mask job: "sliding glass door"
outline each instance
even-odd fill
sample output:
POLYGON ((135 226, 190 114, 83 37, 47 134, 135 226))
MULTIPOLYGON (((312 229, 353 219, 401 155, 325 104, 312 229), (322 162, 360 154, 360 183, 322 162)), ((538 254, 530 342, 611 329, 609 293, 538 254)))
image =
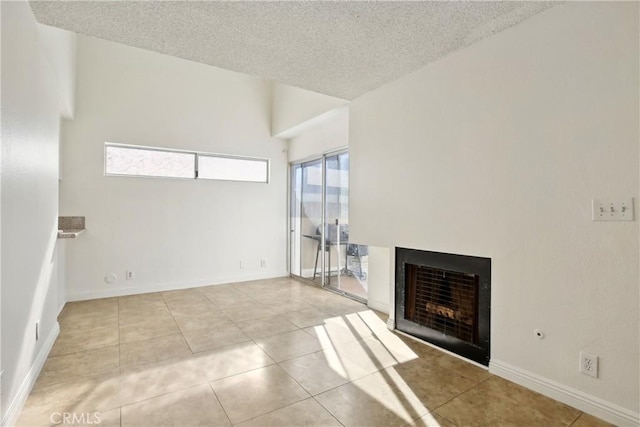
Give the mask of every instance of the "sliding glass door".
POLYGON ((366 246, 358 245, 349 240, 349 153, 344 151, 329 154, 317 159, 291 165, 291 177, 290 204, 291 208, 290 229, 290 271, 292 275, 312 280, 326 287, 359 299, 367 299, 366 278, 366 246))

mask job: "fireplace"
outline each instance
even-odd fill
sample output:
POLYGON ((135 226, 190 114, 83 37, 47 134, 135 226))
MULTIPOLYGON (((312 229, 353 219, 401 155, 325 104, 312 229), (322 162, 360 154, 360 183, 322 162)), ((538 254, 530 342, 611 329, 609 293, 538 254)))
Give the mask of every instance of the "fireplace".
POLYGON ((396 329, 419 338, 481 364, 488 365, 490 354, 490 294, 491 260, 486 258, 400 248, 396 248, 396 290, 395 307, 396 329))

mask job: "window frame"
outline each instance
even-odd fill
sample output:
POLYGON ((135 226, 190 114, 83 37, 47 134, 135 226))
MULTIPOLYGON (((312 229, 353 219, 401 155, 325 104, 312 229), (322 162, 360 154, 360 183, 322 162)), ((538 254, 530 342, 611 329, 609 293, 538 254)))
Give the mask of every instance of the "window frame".
POLYGON ((105 142, 103 154, 104 154, 103 169, 104 176, 111 177, 140 178, 163 179, 193 180, 231 182, 237 182, 263 184, 270 184, 271 160, 268 158, 226 154, 188 150, 150 146, 105 142), (169 153, 177 153, 194 155, 193 169, 194 173, 193 177, 178 177, 158 175, 143 175, 115 173, 111 173, 107 171, 107 153, 108 147, 115 147, 127 149, 154 151, 169 153), (247 180, 237 180, 214 178, 201 178, 199 175, 199 159, 201 156, 218 158, 244 160, 262 162, 266 165, 265 181, 247 180))

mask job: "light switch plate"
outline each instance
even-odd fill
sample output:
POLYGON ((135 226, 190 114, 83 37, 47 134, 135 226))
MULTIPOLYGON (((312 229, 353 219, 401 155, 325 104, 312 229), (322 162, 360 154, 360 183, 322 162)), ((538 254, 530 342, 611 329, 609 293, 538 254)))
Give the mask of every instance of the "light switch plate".
POLYGON ((633 198, 626 199, 592 199, 592 221, 633 221, 634 217, 633 208, 633 198))

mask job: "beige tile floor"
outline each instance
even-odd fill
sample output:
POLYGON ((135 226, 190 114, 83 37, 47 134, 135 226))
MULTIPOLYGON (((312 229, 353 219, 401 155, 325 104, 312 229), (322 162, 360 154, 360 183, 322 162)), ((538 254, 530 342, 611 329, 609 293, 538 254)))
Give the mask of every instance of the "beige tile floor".
POLYGON ((365 306, 309 284, 283 278, 66 304, 59 318, 61 332, 19 419, 18 425, 49 426, 65 420, 76 425, 129 426, 441 426, 602 426, 607 424, 572 408, 491 375, 487 371, 387 330, 383 316, 370 310, 365 306))

